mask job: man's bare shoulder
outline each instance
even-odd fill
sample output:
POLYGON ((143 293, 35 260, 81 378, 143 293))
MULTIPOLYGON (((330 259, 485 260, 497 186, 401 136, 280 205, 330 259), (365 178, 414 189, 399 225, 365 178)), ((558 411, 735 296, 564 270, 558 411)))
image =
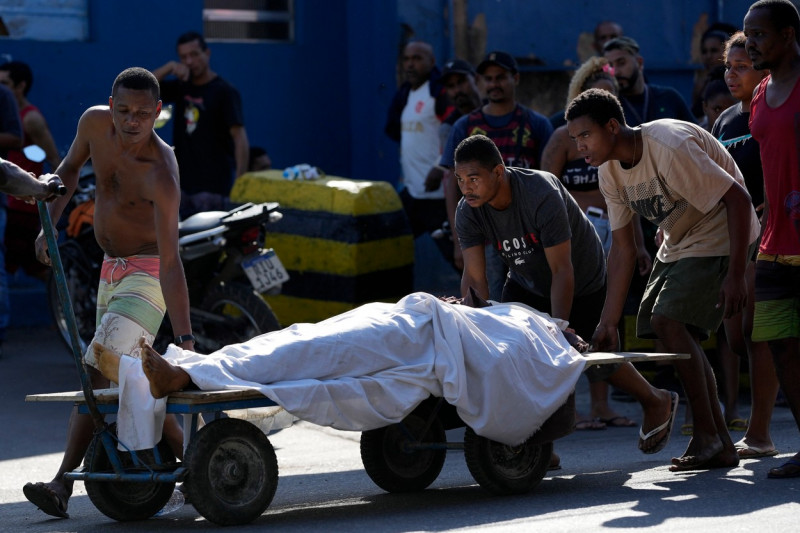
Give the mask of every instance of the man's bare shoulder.
POLYGON ((165 142, 153 131, 151 142, 154 152, 159 162, 163 163, 165 171, 172 172, 177 176, 178 172, 178 167, 177 162, 173 148, 165 142))
POLYGON ((113 124, 109 106, 92 106, 85 111, 80 118, 79 125, 83 127, 90 127, 92 128, 109 126, 113 124))
POLYGON ((156 185, 158 189, 179 189, 179 174, 177 162, 173 148, 166 143, 154 132, 153 132, 150 142, 151 149, 149 149, 151 165, 152 163, 151 175, 155 180, 156 185))
POLYGON ((100 105, 87 108, 83 115, 85 117, 88 119, 100 119, 111 120, 110 108, 106 105, 100 105))

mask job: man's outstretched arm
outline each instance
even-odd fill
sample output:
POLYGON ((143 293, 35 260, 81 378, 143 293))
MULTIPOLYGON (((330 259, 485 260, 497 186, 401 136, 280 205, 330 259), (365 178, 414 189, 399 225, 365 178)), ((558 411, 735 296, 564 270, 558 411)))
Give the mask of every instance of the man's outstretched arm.
POLYGON ((33 198, 37 200, 48 200, 54 198, 57 192, 57 187, 61 185, 61 181, 56 175, 45 175, 38 179, 12 162, 6 160, 0 159, 0 191, 17 197, 26 198, 33 198))

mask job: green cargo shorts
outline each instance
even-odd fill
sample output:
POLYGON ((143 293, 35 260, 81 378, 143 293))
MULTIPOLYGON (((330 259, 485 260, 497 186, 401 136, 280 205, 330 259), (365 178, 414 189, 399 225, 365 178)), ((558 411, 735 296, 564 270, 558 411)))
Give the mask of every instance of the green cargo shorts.
POLYGON ((655 339, 657 336, 651 326, 652 315, 660 315, 687 325, 690 331, 699 335, 701 341, 707 340, 711 332, 717 330, 722 322, 724 309, 716 307, 719 300, 719 292, 723 281, 728 272, 729 256, 716 256, 712 257, 690 257, 667 263, 662 262, 656 258, 637 316, 637 337, 645 339, 655 339))

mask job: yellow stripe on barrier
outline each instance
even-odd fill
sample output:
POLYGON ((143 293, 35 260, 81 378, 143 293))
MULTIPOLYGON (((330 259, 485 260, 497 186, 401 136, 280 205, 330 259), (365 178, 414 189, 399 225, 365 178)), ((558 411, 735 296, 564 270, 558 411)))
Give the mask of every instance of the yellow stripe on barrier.
POLYGON ((400 267, 413 263, 414 258, 413 239, 410 235, 356 244, 350 244, 330 240, 305 237, 296 235, 275 233, 268 236, 267 242, 270 247, 274 248, 284 266, 290 270, 320 272, 346 276, 351 276, 400 267))
POLYGON ((296 297, 281 294, 264 297, 278 318, 282 326, 287 326, 295 323, 310 322, 316 322, 345 312, 355 308, 355 303, 329 301, 296 297))
POLYGON ((270 170, 245 174, 237 179, 231 192, 231 199, 235 202, 259 202, 278 201, 282 207, 300 209, 308 211, 319 211, 356 216, 384 213, 402 209, 402 204, 393 187, 388 182, 376 181, 353 180, 332 176, 312 181, 283 179, 281 171, 270 170))

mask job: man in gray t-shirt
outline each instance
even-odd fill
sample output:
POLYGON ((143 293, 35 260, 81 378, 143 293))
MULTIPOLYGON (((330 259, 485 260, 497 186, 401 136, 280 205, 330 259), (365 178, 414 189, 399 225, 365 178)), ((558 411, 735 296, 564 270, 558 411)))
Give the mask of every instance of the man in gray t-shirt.
POLYGON ((466 201, 459 204, 457 212, 457 228, 461 246, 465 249, 487 242, 496 249, 509 268, 509 278, 535 295, 552 300, 551 289, 554 274, 549 263, 549 249, 567 241, 574 274, 574 297, 585 296, 603 290, 606 272, 602 246, 596 232, 573 198, 554 175, 543 171, 506 167, 506 175, 511 191, 511 203, 503 210, 496 209, 487 203, 473 208, 466 201))
MULTIPOLYGON (((594 228, 556 177, 546 172, 505 167, 501 154, 490 138, 474 134, 462 141, 455 150, 455 177, 463 195, 456 210, 456 226, 464 260, 461 290, 464 297, 472 287, 485 300, 488 296, 483 243, 488 242, 497 248, 510 270, 501 300, 522 302, 550 315, 570 322, 570 326, 583 338, 591 338, 605 300, 605 261, 602 246, 594 228)), ((652 387, 630 363, 591 367, 587 372, 590 381, 603 380, 635 396, 645 413, 638 447, 645 453, 656 453, 665 447, 669 439, 678 401, 677 394, 652 387)))

